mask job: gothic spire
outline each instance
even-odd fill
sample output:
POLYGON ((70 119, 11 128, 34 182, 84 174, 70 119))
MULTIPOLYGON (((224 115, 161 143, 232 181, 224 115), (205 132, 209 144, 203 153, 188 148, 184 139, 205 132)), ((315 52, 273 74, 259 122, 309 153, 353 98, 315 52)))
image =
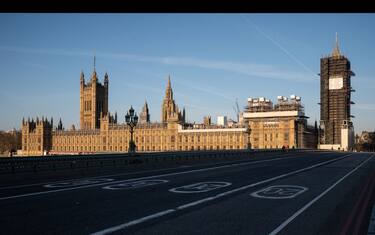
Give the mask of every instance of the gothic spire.
POLYGON ((168 84, 166 90, 166 97, 164 98, 171 100, 173 100, 173 92, 171 87, 170 74, 168 77, 168 84))
POLYGON ((81 83, 84 83, 85 79, 84 81, 84 75, 83 70, 81 70, 80 79, 81 83))
POLYGON ((183 107, 183 110, 182 119, 185 124, 186 121, 186 116, 185 107, 183 107))
POLYGON ((96 65, 96 56, 94 53, 94 69, 92 77, 92 80, 98 81, 97 80, 96 65))
POLYGON ((63 130, 63 126, 61 118, 60 117, 57 128, 59 130, 63 130))
POLYGON ((150 116, 147 102, 145 99, 145 103, 143 107, 141 112, 140 113, 139 118, 140 116, 140 123, 144 124, 145 123, 149 123, 150 121, 150 116))
POLYGON ((96 55, 94 53, 94 71, 96 71, 96 55))
POLYGON ((104 78, 104 86, 108 88, 109 78, 107 73, 106 71, 104 78))
POLYGON ((340 55, 339 44, 338 38, 338 34, 336 31, 336 35, 335 46, 332 53, 332 56, 340 56, 341 54, 340 55))

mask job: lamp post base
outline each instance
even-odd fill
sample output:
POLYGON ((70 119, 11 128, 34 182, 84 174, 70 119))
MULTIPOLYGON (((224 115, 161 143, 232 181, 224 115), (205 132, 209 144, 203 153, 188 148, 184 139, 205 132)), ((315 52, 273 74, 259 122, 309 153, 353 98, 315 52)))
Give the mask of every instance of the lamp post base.
POLYGON ((127 152, 131 153, 135 153, 136 147, 135 143, 133 142, 135 141, 129 141, 129 151, 127 152))

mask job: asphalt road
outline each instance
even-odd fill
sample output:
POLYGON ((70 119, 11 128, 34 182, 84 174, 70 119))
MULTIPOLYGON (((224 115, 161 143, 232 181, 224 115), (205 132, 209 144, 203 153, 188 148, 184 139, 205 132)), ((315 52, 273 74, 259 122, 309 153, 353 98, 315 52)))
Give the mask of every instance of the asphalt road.
POLYGON ((370 207, 374 201, 375 158, 372 154, 362 153, 311 152, 280 154, 268 153, 268 156, 239 161, 204 164, 184 165, 173 168, 116 173, 66 181, 57 181, 45 179, 36 182, 25 179, 17 183, 0 186, 0 234, 181 234, 360 234, 367 229, 370 207))

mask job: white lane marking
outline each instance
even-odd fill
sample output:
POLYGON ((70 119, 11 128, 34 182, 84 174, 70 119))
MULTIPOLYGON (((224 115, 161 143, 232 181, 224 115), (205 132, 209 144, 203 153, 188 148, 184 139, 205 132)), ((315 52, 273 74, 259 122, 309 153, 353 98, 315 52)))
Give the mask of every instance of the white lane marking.
POLYGON ((196 201, 186 204, 179 206, 175 209, 180 210, 181 210, 191 207, 198 205, 205 202, 210 201, 215 199, 215 197, 210 197, 206 198, 196 201))
POLYGON ((293 198, 304 192, 308 190, 308 188, 306 187, 294 185, 274 185, 257 191, 250 194, 251 196, 259 198, 272 199, 286 199, 293 198))
POLYGON ((0 200, 5 200, 23 197, 40 195, 59 192, 75 190, 106 185, 113 183, 120 183, 138 180, 149 179, 158 178, 168 176, 172 176, 193 173, 207 171, 219 169, 232 167, 235 166, 250 165, 260 163, 273 161, 280 160, 285 160, 289 159, 298 158, 299 157, 292 157, 284 158, 286 157, 282 157, 280 158, 276 158, 264 160, 254 161, 242 163, 232 164, 215 167, 213 167, 198 169, 187 171, 171 173, 162 174, 158 175, 142 177, 116 181, 96 184, 80 186, 76 187, 59 189, 46 191, 37 192, 18 195, 13 196, 1 197, 0 200))
POLYGON ((105 177, 109 177, 107 176, 98 176, 94 177, 90 177, 76 178, 60 180, 46 182, 40 183, 27 184, 21 185, 8 186, 0 187, 0 190, 9 189, 13 189, 29 187, 34 186, 42 186, 48 184, 53 184, 62 183, 67 181, 84 180, 88 180, 100 178, 105 177))
POLYGON ((119 230, 124 229, 131 226, 142 223, 148 220, 154 219, 176 211, 174 209, 170 209, 168 210, 163 211, 144 217, 137 220, 134 220, 128 223, 123 224, 113 227, 97 232, 96 232, 91 235, 98 235, 111 233, 119 230))
MULTIPOLYGON (((240 163, 245 161, 248 162, 248 160, 242 160, 244 159, 240 160, 226 162, 216 163, 207 163, 195 165, 190 165, 182 166, 171 168, 158 169, 152 170, 140 171, 129 173, 112 174, 93 177, 83 178, 74 178, 69 180, 97 179, 96 178, 108 177, 125 176, 138 174, 154 172, 172 170, 180 170, 180 168, 196 167, 200 167, 216 165, 225 164, 231 164, 235 163, 240 162, 240 163)), ((21 188, 40 185, 51 184, 67 181, 65 180, 61 180, 57 181, 40 183, 26 184, 23 185, 9 186, 0 187, 0 190, 7 189, 21 188)), ((288 154, 287 154, 282 157, 283 158, 290 158, 290 159, 295 158, 297 157, 287 157, 292 155, 288 154)), ((277 154, 276 156, 283 155, 281 154, 277 154)))
POLYGON ((248 185, 222 193, 218 194, 215 196, 205 198, 179 206, 174 209, 170 209, 135 220, 99 231, 91 234, 92 235, 102 235, 117 231, 131 226, 132 225, 141 223, 139 221, 146 222, 144 221, 150 220, 154 218, 160 217, 164 215, 163 213, 168 212, 168 214, 181 210, 188 208, 210 201, 232 194, 239 191, 242 191, 255 186, 273 181, 282 178, 304 171, 321 166, 322 165, 327 164, 334 161, 339 161, 353 154, 347 154, 340 158, 337 158, 313 165, 309 167, 304 168, 284 174, 264 180, 248 185), (159 215, 161 213, 163 215, 159 215), (158 215, 155 217, 154 215, 158 215))
POLYGON ((84 185, 95 184, 103 182, 113 181, 115 179, 101 178, 97 178, 99 179, 94 179, 76 180, 71 180, 54 184, 50 184, 44 185, 44 187, 51 188, 63 188, 79 186, 84 185))
POLYGON ((115 184, 117 185, 111 185, 103 187, 103 189, 114 190, 130 189, 134 189, 146 187, 169 182, 168 180, 142 180, 138 181, 135 181, 127 183, 115 184))
POLYGON ((337 185, 341 182, 346 178, 356 171, 374 156, 370 156, 369 158, 364 161, 348 173, 341 178, 328 188, 312 200, 296 212, 290 217, 276 228, 268 235, 274 235, 278 233, 283 229, 298 216, 311 206, 313 204, 321 198, 330 191, 337 185))
POLYGON ((216 189, 228 186, 232 184, 228 182, 200 182, 192 184, 178 187, 173 188, 169 190, 170 192, 179 193, 199 193, 211 191, 216 189))

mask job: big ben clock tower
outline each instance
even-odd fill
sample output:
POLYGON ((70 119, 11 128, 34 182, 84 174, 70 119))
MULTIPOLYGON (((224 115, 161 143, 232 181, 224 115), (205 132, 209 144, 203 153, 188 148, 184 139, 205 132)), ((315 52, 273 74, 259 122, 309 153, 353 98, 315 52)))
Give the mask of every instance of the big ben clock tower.
POLYGON ((320 87, 320 136, 319 145, 320 149, 332 149, 349 150, 353 147, 354 141, 354 135, 353 124, 351 120, 350 105, 354 104, 351 100, 351 92, 353 92, 351 85, 351 76, 355 75, 351 70, 350 61, 345 56, 340 53, 337 34, 336 32, 336 42, 332 54, 326 57, 321 58, 320 87))

